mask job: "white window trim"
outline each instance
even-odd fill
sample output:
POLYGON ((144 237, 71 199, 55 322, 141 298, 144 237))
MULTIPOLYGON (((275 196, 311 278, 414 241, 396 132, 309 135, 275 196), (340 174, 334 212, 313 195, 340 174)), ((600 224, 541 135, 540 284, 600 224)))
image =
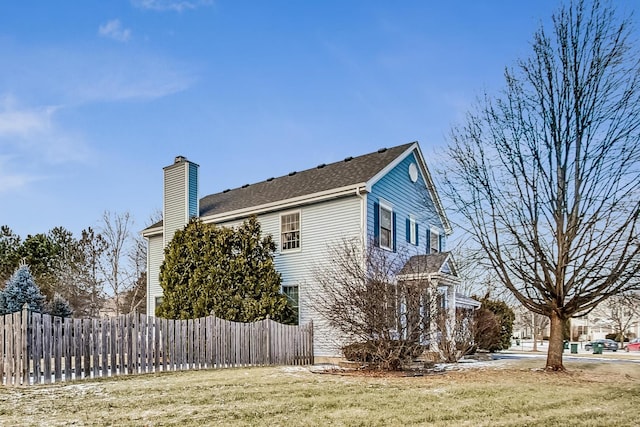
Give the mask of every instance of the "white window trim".
POLYGON ((415 216, 410 214, 409 217, 409 232, 410 234, 409 239, 409 243, 415 246, 417 245, 417 239, 416 224, 417 224, 415 216))
POLYGON ((278 237, 279 243, 278 248, 280 253, 291 253, 300 252, 302 249, 302 219, 301 210, 297 210, 282 212, 279 215, 279 239, 278 237), (282 226, 282 217, 287 215, 294 214, 298 213, 298 220, 299 244, 297 248, 287 249, 283 249, 282 245, 283 245, 282 237, 283 233, 282 226))
POLYGON ((381 200, 379 201, 378 224, 379 229, 378 232, 379 247, 386 250, 393 251, 394 232, 395 232, 393 225, 393 212, 394 214, 393 208, 390 204, 381 200), (390 246, 388 247, 382 245, 382 208, 390 212, 390 222, 391 220, 390 229, 390 238, 389 242, 390 246))

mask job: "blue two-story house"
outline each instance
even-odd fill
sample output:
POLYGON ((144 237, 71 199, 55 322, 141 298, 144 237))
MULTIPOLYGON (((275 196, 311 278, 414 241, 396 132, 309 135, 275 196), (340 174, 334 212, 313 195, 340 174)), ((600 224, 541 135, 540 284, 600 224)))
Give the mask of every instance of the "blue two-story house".
POLYGON ((313 305, 314 293, 323 292, 314 282, 314 270, 328 262, 328 249, 347 239, 357 239, 363 246, 372 244, 389 251, 399 251, 420 256, 413 260, 423 260, 431 254, 439 255, 424 263, 431 271, 424 272, 444 294, 449 307, 456 307, 456 280, 450 258, 445 254, 447 237, 451 232, 451 227, 439 198, 418 143, 414 142, 327 164, 321 164, 313 168, 198 198, 198 165, 181 156, 171 165, 164 168, 164 190, 163 221, 144 230, 143 235, 148 241, 148 267, 147 308, 151 314, 163 296, 159 282, 159 272, 164 248, 170 241, 175 231, 184 227, 192 216, 198 215, 203 222, 234 227, 253 214, 257 216, 264 232, 272 235, 277 245, 275 264, 282 277, 282 290, 298 308, 300 324, 314 320, 314 353, 317 358, 341 356, 333 338, 334 333, 320 318, 313 305))

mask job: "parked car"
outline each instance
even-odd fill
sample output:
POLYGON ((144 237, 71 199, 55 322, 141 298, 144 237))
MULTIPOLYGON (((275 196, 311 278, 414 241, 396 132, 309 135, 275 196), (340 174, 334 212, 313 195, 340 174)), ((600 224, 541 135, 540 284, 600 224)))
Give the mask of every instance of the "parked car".
POLYGON ((618 344, 616 341, 609 339, 598 339, 587 343, 584 347, 586 351, 590 351, 592 350, 595 343, 599 343, 603 344, 603 350, 610 350, 614 352, 618 351, 618 344))
POLYGON ((625 351, 640 351, 640 338, 636 338, 626 343, 624 347, 623 347, 625 351))

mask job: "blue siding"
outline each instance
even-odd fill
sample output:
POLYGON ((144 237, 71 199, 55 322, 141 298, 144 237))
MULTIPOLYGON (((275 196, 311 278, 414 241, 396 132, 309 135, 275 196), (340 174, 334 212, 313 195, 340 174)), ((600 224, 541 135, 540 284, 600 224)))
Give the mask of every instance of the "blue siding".
POLYGON ((196 164, 189 163, 189 169, 188 173, 189 175, 188 192, 189 190, 188 199, 188 214, 190 218, 198 216, 198 181, 197 177, 198 173, 196 164))
MULTIPOLYGON (((394 224, 394 233, 397 250, 408 247, 413 252, 426 253, 427 245, 429 241, 427 234, 431 228, 437 229, 444 238, 444 227, 436 210, 435 205, 427 188, 421 170, 416 183, 411 182, 408 170, 411 163, 419 164, 414 153, 411 153, 383 177, 373 185, 371 192, 367 198, 367 235, 369 240, 373 240, 377 235, 378 213, 376 212, 381 201, 391 205, 393 209, 394 215, 397 219, 394 224), (416 219, 417 229, 417 246, 408 243, 407 224, 409 215, 413 215, 416 219)), ((441 243, 443 249, 445 245, 444 239, 441 243)))

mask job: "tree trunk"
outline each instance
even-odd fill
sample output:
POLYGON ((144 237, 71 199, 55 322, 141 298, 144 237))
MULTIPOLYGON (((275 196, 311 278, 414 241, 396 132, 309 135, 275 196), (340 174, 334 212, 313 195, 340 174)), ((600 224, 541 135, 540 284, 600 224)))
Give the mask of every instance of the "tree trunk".
POLYGON ((549 371, 563 371, 565 370, 562 359, 563 353, 563 333, 565 320, 560 317, 556 311, 552 311, 550 317, 550 334, 548 346, 548 355, 545 369, 549 371))

